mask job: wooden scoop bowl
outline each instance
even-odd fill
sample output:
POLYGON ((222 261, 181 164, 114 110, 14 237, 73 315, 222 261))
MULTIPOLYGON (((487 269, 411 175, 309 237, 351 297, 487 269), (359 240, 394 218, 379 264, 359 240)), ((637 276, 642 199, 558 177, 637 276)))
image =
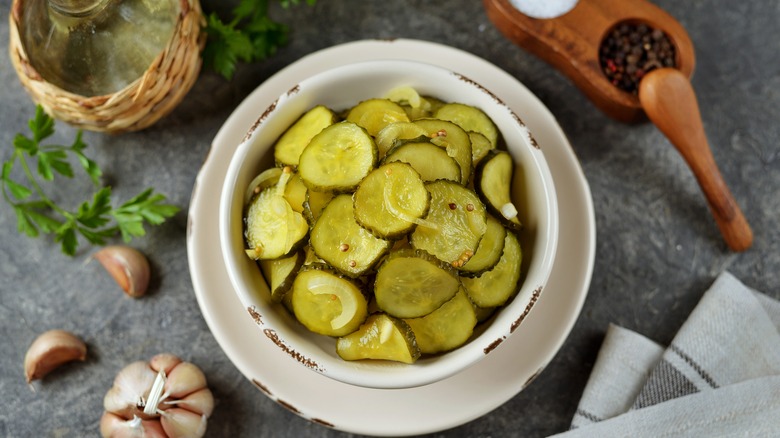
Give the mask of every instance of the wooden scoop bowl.
POLYGON ((513 7, 509 0, 482 0, 488 17, 504 35, 516 44, 547 62, 567 76, 598 108, 614 119, 629 123, 651 120, 667 137, 678 150, 691 168, 707 200, 716 222, 729 248, 734 251, 743 251, 751 247, 753 236, 752 231, 743 214, 727 187, 712 156, 702 124, 695 94, 689 80, 695 65, 695 57, 692 43, 686 31, 672 16, 646 0, 580 0, 572 10, 558 17, 549 19, 531 18, 513 7), (611 83, 603 72, 599 60, 599 49, 605 37, 618 23, 642 23, 664 32, 675 47, 675 69, 665 68, 652 71, 644 76, 640 83, 638 96, 624 91, 611 83))

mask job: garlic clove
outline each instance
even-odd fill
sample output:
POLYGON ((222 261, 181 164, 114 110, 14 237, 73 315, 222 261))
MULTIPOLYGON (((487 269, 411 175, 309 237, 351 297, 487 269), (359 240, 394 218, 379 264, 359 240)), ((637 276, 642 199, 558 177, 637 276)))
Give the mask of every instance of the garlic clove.
POLYGON ((144 402, 148 398, 149 392, 157 375, 149 366, 146 362, 138 361, 130 364, 125 367, 119 372, 115 378, 113 386, 106 394, 104 398, 104 410, 115 413, 129 419, 136 415, 143 415, 144 402))
POLYGON ((42 378, 56 368, 65 363, 76 360, 84 361, 86 357, 86 345, 82 340, 71 333, 63 330, 50 330, 43 333, 36 338, 30 346, 25 356, 24 365, 26 381, 29 383, 34 380, 42 378))
POLYGON ((100 432, 103 438, 168 438, 164 431, 160 422, 155 420, 143 420, 138 417, 134 417, 129 420, 105 411, 100 421, 100 432))
POLYGON ((142 253, 135 249, 124 245, 113 245, 104 247, 92 256, 99 261, 124 291, 128 295, 132 297, 139 297, 145 294, 150 280, 150 266, 148 260, 142 253))
POLYGON ((198 367, 191 363, 187 362, 182 362, 171 370, 165 385, 165 394, 170 398, 181 398, 189 394, 207 386, 205 375, 198 367))
POLYGON ((167 376, 171 373, 172 369, 182 362, 180 358, 172 354, 168 353, 162 353, 156 355, 152 357, 149 363, 150 367, 156 372, 160 372, 158 371, 163 370, 167 376))
POLYGON ((166 409, 166 406, 183 408, 198 414, 204 415, 209 418, 214 408, 214 400, 213 395, 209 388, 203 388, 192 393, 183 398, 176 400, 165 401, 160 406, 161 409, 166 409))
POLYGON ((163 429, 169 438, 197 438, 202 437, 205 433, 207 422, 207 416, 197 414, 185 409, 175 408, 162 411, 160 421, 163 429))

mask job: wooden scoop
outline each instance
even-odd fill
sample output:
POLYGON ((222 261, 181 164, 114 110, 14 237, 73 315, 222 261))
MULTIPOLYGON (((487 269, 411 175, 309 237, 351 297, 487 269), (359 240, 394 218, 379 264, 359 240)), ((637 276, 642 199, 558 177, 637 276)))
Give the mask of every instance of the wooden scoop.
POLYGON ((546 19, 533 18, 522 13, 508 0, 483 0, 487 15, 500 31, 514 43, 547 62, 567 76, 598 108, 611 117, 624 122, 640 122, 650 118, 677 148, 691 168, 699 183, 728 247, 735 251, 744 251, 752 245, 752 231, 724 182, 712 156, 703 130, 695 95, 689 81, 695 65, 695 56, 692 43, 686 31, 672 16, 646 0, 581 0, 569 11, 558 17, 546 19), (627 93, 610 83, 600 66, 599 49, 608 32, 620 23, 643 23, 666 34, 676 49, 675 69, 659 69, 658 73, 648 73, 640 82, 640 96, 627 93))
POLYGON ((648 117, 678 150, 693 172, 705 196, 717 224, 728 246, 734 251, 744 251, 751 246, 753 238, 752 231, 737 203, 733 198, 716 165, 703 128, 696 96, 688 79, 676 69, 664 68, 651 71, 641 81, 639 87, 639 99, 648 117))

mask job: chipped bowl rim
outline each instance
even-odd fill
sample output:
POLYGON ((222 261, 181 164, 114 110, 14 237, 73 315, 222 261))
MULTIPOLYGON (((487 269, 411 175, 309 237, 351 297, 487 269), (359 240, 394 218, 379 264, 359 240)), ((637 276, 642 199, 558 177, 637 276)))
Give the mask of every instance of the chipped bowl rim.
POLYGON ((500 346, 520 325, 540 299, 550 274, 558 244, 558 207, 553 180, 542 149, 519 117, 497 96, 486 87, 452 70, 415 61, 395 60, 357 62, 329 69, 309 77, 283 93, 263 111, 249 129, 231 158, 222 191, 219 207, 219 240, 230 282, 239 299, 267 339, 301 365, 338 381, 368 388, 396 389, 420 386, 442 380, 472 365, 500 346), (411 365, 381 361, 343 361, 335 352, 335 340, 309 332, 280 305, 270 301, 267 286, 258 266, 244 255, 242 214, 244 189, 258 172, 273 165, 272 145, 281 133, 307 110, 316 105, 323 104, 337 111, 350 107, 362 100, 381 96, 391 89, 403 85, 411 86, 423 94, 479 107, 494 120, 516 164, 513 190, 520 186, 524 196, 522 203, 538 207, 523 213, 525 229, 520 235, 523 246, 523 281, 516 296, 485 324, 481 325, 468 343, 450 352, 423 358, 411 365), (534 189, 525 188, 529 183, 534 189))

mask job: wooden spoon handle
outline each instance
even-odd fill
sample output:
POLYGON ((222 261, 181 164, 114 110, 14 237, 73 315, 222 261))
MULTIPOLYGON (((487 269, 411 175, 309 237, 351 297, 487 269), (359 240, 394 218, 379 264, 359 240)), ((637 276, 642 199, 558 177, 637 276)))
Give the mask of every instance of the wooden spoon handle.
POLYGON ((724 181, 713 158, 702 124, 697 100, 693 89, 687 77, 676 69, 662 68, 650 72, 641 80, 639 88, 639 99, 648 117, 678 150, 693 172, 705 196, 717 224, 728 246, 734 251, 744 251, 751 246, 753 238, 752 230, 724 181))

